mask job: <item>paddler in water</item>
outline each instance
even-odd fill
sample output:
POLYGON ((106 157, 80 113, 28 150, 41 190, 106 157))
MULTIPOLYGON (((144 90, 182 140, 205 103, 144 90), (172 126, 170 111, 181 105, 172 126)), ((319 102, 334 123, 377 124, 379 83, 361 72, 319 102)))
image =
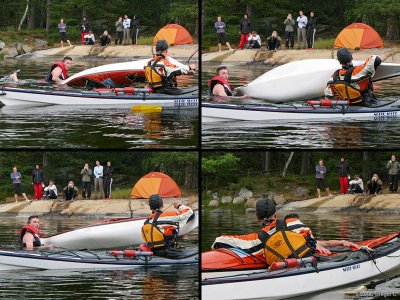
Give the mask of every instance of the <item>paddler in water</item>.
POLYGON ((145 74, 146 80, 151 88, 157 93, 160 93, 174 95, 178 95, 182 93, 182 90, 177 88, 176 77, 183 74, 190 74, 196 70, 195 64, 177 66, 169 61, 168 50, 169 46, 167 40, 158 40, 156 44, 156 53, 154 57, 150 60, 145 68, 145 74))
POLYGON ((313 236, 310 228, 303 224, 296 214, 288 215, 283 219, 277 218, 276 209, 274 202, 268 199, 259 199, 256 204, 256 214, 259 222, 261 222, 263 227, 261 231, 245 235, 224 235, 217 237, 212 246, 212 249, 232 247, 243 249, 245 251, 263 259, 270 265, 271 263, 281 261, 287 258, 292 257, 298 258, 310 256, 316 251, 324 255, 328 255, 332 253, 325 246, 340 246, 351 247, 357 249, 361 248, 357 244, 343 240, 316 241, 313 236), (286 234, 289 245, 282 236, 282 230, 286 234), (296 253, 290 250, 290 247, 294 249, 296 253), (275 251, 269 251, 272 247, 275 251))
POLYGON ((164 207, 162 197, 158 194, 152 194, 149 199, 149 205, 152 212, 152 215, 147 218, 142 228, 142 237, 148 248, 146 249, 141 248, 141 250, 147 250, 151 249, 157 256, 170 256, 174 254, 173 248, 177 248, 177 238, 179 230, 179 223, 185 222, 194 214, 190 207, 183 204, 178 200, 174 201, 173 205, 176 210, 175 212, 162 210, 164 207))
POLYGON ((19 232, 19 241, 21 249, 26 250, 33 250, 34 248, 49 249, 53 248, 52 245, 44 246, 41 245, 39 229, 40 227, 40 221, 39 216, 35 215, 28 217, 27 225, 24 226, 19 232))
POLYGON ((377 68, 381 63, 382 61, 380 57, 376 55, 371 56, 361 65, 354 67, 353 64, 353 58, 351 52, 346 48, 342 48, 337 51, 337 58, 342 66, 342 68, 338 70, 333 74, 331 79, 327 84, 325 91, 325 97, 336 97, 342 100, 349 101, 350 105, 374 105, 376 102, 376 98, 373 92, 373 87, 371 79, 374 75, 377 68))
POLYGON ((225 66, 221 66, 217 68, 216 72, 216 76, 213 77, 208 83, 209 91, 211 96, 216 96, 225 97, 232 96, 232 90, 228 82, 229 77, 229 73, 227 67, 225 66))
MULTIPOLYGON (((53 63, 48 73, 45 78, 45 81, 49 83, 53 83, 62 84, 65 79, 67 79, 67 71, 71 69, 72 63, 72 58, 68 56, 65 56, 61 61, 53 63)), ((9 76, 14 82, 18 82, 20 80, 18 80, 16 72, 9 76)))

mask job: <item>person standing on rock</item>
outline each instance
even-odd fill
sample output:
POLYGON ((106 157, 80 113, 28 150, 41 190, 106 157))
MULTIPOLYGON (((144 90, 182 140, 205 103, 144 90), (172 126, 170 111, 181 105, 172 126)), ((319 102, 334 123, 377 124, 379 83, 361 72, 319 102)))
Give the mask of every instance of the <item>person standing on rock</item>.
POLYGON ((250 21, 247 13, 245 13, 243 18, 240 22, 240 28, 239 32, 240 34, 240 38, 239 49, 242 50, 246 43, 250 34, 251 30, 251 21, 250 21))
POLYGON ((298 28, 297 32, 298 36, 298 42, 297 49, 300 49, 301 47, 301 39, 303 42, 303 49, 306 49, 306 27, 308 20, 306 16, 304 15, 303 11, 299 11, 299 15, 297 18, 298 28))
POLYGON ((310 12, 310 16, 308 19, 308 21, 306 27, 306 31, 307 45, 308 49, 312 49, 314 48, 314 44, 316 29, 317 19, 314 15, 314 12, 310 12))
POLYGON ((233 50, 230 45, 231 44, 227 41, 227 37, 225 32, 226 26, 224 22, 222 20, 221 16, 218 16, 214 26, 215 26, 217 34, 218 45, 219 51, 219 52, 223 51, 221 49, 221 44, 224 43, 230 49, 228 50, 233 50))
POLYGON ((294 31, 295 21, 292 17, 292 15, 290 12, 284 22, 285 28, 285 46, 287 50, 290 47, 292 50, 294 46, 294 31))
POLYGON ((89 31, 89 24, 86 17, 84 16, 80 24, 81 37, 82 45, 84 45, 84 37, 89 31))
POLYGON ((343 156, 342 158, 341 156, 340 161, 336 166, 337 171, 338 169, 339 175, 339 180, 342 194, 346 194, 348 192, 350 168, 348 163, 343 156))
POLYGON ((13 183, 13 188, 15 200, 15 203, 19 202, 18 201, 18 194, 22 194, 22 195, 26 201, 32 201, 30 200, 29 200, 23 190, 22 183, 22 176, 20 172, 19 173, 16 166, 14 166, 10 175, 11 179, 13 183))
POLYGON ((131 19, 126 15, 124 16, 123 25, 123 33, 124 45, 129 45, 130 33, 131 19))
POLYGON ((104 196, 107 200, 111 199, 111 188, 113 180, 114 169, 110 161, 108 161, 107 164, 107 166, 104 172, 104 196))
POLYGON ((61 39, 61 47, 64 47, 64 43, 65 41, 68 42, 69 46, 73 47, 69 40, 67 36, 67 26, 64 22, 64 19, 62 18, 61 17, 60 22, 57 27, 59 31, 61 39))
POLYGON ((100 193, 101 199, 104 198, 103 181, 103 167, 97 159, 96 164, 96 165, 94 169, 94 173, 95 179, 94 178, 95 190, 95 196, 94 194, 95 199, 98 199, 98 192, 100 189, 100 193))
POLYGON ((43 189, 45 180, 43 172, 40 168, 39 164, 37 164, 36 163, 35 168, 32 173, 32 184, 34 188, 34 199, 37 200, 41 200, 43 197, 43 189))
POLYGON ((388 161, 387 166, 388 171, 389 175, 389 191, 393 192, 397 192, 398 188, 398 174, 400 169, 400 165, 395 155, 392 155, 390 160, 388 161))
POLYGON ((138 44, 138 40, 139 24, 139 19, 136 15, 133 17, 132 32, 132 45, 138 44))
POLYGON ((83 169, 81 170, 82 180, 82 199, 90 199, 91 195, 91 177, 93 173, 91 168, 90 168, 88 163, 85 163, 83 169))
POLYGON ((329 196, 332 196, 332 194, 331 194, 328 186, 326 181, 327 171, 326 167, 324 166, 324 162, 321 158, 319 161, 319 163, 316 167, 316 184, 318 196, 320 199, 321 195, 321 187, 325 188, 329 196))
POLYGON ((117 44, 121 45, 122 43, 124 27, 123 26, 123 22, 122 17, 119 17, 115 24, 116 29, 115 44, 116 46, 117 44))

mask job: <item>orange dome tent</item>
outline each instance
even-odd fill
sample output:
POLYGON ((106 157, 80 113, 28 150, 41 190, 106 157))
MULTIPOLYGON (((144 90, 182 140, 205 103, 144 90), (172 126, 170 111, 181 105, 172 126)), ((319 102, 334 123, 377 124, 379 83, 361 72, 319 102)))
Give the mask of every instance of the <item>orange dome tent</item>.
POLYGON ((371 27, 365 24, 361 23, 353 23, 342 30, 337 37, 334 44, 334 48, 341 48, 345 47, 351 49, 359 48, 359 49, 382 48, 384 47, 382 40, 378 33, 371 27))
POLYGON ((193 41, 191 36, 189 32, 183 27, 179 25, 175 24, 167 24, 167 25, 160 29, 155 36, 153 40, 153 44, 154 44, 159 40, 167 40, 167 41, 169 45, 173 44, 176 45, 189 44, 193 44, 193 41))
POLYGON ((131 198, 149 198, 153 194, 159 194, 163 197, 167 198, 174 197, 181 197, 181 192, 178 186, 174 180, 169 176, 159 172, 151 172, 140 179, 134 186, 131 193, 131 198))

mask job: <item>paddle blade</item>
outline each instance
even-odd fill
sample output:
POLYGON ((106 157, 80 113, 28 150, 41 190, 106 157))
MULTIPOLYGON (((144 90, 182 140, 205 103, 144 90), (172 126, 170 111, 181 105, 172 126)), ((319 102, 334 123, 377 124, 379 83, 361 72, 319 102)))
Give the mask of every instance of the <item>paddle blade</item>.
POLYGON ((162 108, 161 106, 149 105, 139 105, 137 106, 133 106, 131 109, 132 112, 151 113, 158 113, 162 112, 162 108))

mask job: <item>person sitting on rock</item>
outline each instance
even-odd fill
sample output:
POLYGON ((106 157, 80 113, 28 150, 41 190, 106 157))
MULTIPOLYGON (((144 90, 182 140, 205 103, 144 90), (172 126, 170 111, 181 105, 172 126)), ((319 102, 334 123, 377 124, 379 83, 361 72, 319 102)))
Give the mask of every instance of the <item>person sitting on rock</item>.
POLYGON ((49 180, 49 185, 46 187, 44 189, 45 192, 44 199, 57 199, 57 188, 55 184, 54 185, 54 180, 49 180))
POLYGON ((252 49, 261 48, 261 39, 259 35, 258 35, 256 31, 252 31, 252 33, 248 38, 247 48, 252 49))
POLYGON ((94 45, 95 43, 95 37, 92 31, 90 30, 89 29, 89 33, 85 35, 84 36, 84 44, 87 45, 94 45))
POLYGON ((111 37, 108 33, 108 31, 104 31, 104 33, 100 36, 99 41, 100 45, 103 46, 107 46, 111 45, 111 37))
POLYGON ((328 255, 332 253, 326 247, 343 246, 356 249, 360 248, 357 244, 343 240, 338 240, 316 241, 313 236, 310 228, 303 224, 296 214, 287 215, 284 219, 277 218, 275 203, 269 199, 259 199, 256 204, 256 215, 258 220, 262 225, 262 230, 260 231, 244 235, 223 235, 216 238, 211 249, 226 248, 239 248, 265 261, 269 265, 276 261, 281 261, 289 257, 301 258, 314 255, 316 251, 323 255, 328 255), (285 242, 280 242, 277 248, 271 244, 277 245, 276 240, 278 239, 285 242), (284 230, 287 239, 279 237, 284 230), (272 246, 275 252, 269 250, 272 246))
POLYGON ((354 179, 349 182, 350 187, 349 188, 349 194, 359 193, 363 193, 364 191, 364 187, 363 182, 359 175, 357 173, 354 177, 354 179))
POLYGON ((267 46, 268 50, 271 50, 276 51, 280 48, 282 40, 279 36, 277 32, 278 31, 273 31, 271 35, 267 39, 267 46))
POLYGON ((376 195, 382 192, 382 182, 379 178, 378 174, 374 174, 370 181, 367 182, 368 193, 371 195, 376 195))
POLYGON ((74 187, 74 183, 73 181, 69 181, 68 187, 67 185, 63 190, 63 200, 70 200, 74 201, 77 198, 78 194, 78 190, 75 185, 74 187))

